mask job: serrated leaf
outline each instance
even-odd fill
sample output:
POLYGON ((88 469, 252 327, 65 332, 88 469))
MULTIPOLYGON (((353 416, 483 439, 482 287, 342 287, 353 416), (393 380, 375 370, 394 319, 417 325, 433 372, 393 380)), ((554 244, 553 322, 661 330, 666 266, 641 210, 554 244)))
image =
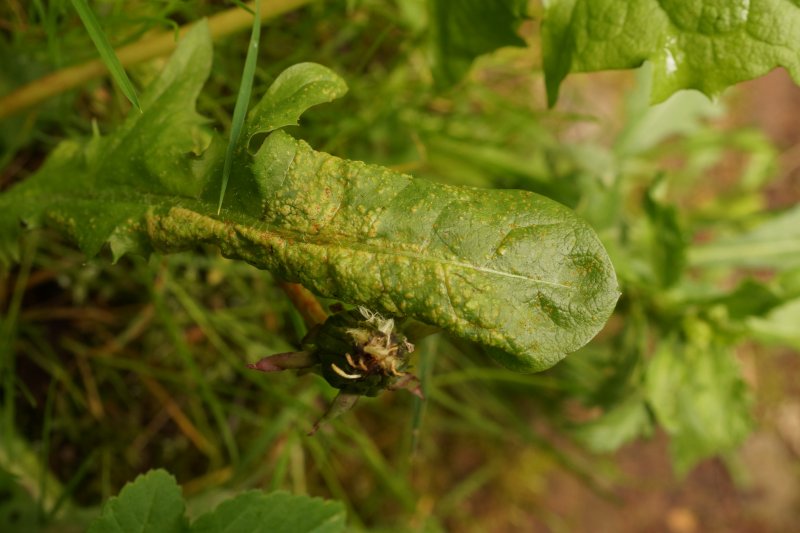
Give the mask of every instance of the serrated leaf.
MULTIPOLYGON (((206 120, 195 112, 195 101, 210 71, 212 52, 207 24, 199 22, 186 34, 159 79, 142 96, 142 113, 132 113, 114 135, 94 138, 83 146, 75 142, 65 141, 57 147, 37 174, 0 198, 0 263, 15 259, 21 220, 28 228, 46 224, 57 227, 76 241, 87 255, 94 255, 115 232, 167 198, 173 204, 184 198, 198 198, 203 190, 204 180, 194 154, 200 153, 210 143, 210 136, 202 127, 206 120), (141 195, 146 195, 150 198, 143 202, 141 195)), ((117 250, 118 256, 127 251, 146 253, 148 249, 133 245, 130 250, 117 250)))
POLYGON ((800 55, 797 50, 800 39, 800 11, 796 3, 783 0, 715 0, 695 1, 673 0, 550 0, 547 4, 542 30, 543 57, 549 104, 555 105, 561 83, 568 73, 639 67, 645 60, 654 63, 652 101, 661 102, 677 90, 690 88, 697 89, 711 96, 735 83, 760 76, 779 66, 785 67, 796 81, 800 81, 800 55))
POLYGON ((118 496, 110 498, 103 507, 101 516, 93 521, 89 528, 88 533, 177 533, 187 531, 188 528, 184 514, 184 503, 181 490, 174 478, 164 470, 154 470, 136 478, 132 483, 127 483, 118 496))
POLYGON ((649 363, 645 377, 645 386, 648 402, 660 424, 670 436, 671 453, 677 472, 684 474, 701 459, 731 451, 739 445, 749 433, 751 424, 749 395, 742 379, 733 353, 713 343, 709 345, 684 344, 676 340, 665 340, 649 363))
MULTIPOLYGON (((545 370, 592 338, 607 320, 619 295, 614 270, 595 232, 571 211, 553 201, 530 192, 446 186, 321 153, 279 131, 272 133, 253 158, 244 150, 231 178, 231 194, 220 217, 217 213, 221 152, 215 142, 200 161, 191 154, 193 128, 173 129, 168 120, 196 123, 193 103, 207 70, 185 60, 196 52, 204 59, 210 52, 207 32, 189 35, 155 86, 161 96, 156 102, 144 97, 144 114, 131 117, 119 133, 94 140, 83 148, 70 142, 58 150, 38 174, 0 198, 0 224, 18 235, 17 220, 41 221, 69 235, 91 254, 108 239, 116 256, 125 252, 176 251, 195 248, 198 243, 216 243, 227 257, 241 259, 290 281, 299 281, 318 294, 396 314, 414 317, 486 346, 499 362, 518 371, 545 370), (159 128, 170 131, 171 139, 158 137, 163 147, 144 142, 148 135, 161 136, 159 128)), ((311 102, 331 97, 336 78, 317 67, 303 67, 272 93, 275 103, 287 95, 295 115, 311 102), (309 94, 318 78, 326 78, 318 96, 309 94)), ((269 104, 253 115, 251 131, 257 132, 281 115, 269 104)))
POLYGON ((192 533, 337 533, 344 531, 346 514, 343 504, 304 496, 296 496, 283 492, 264 493, 259 491, 250 491, 242 494, 217 506, 214 510, 199 517, 191 526, 192 533))
POLYGON ((429 4, 434 78, 440 86, 446 87, 457 83, 466 74, 475 58, 504 46, 526 46, 525 41, 518 35, 517 30, 526 16, 527 0, 495 0, 488 2, 484 0, 430 0, 429 4))

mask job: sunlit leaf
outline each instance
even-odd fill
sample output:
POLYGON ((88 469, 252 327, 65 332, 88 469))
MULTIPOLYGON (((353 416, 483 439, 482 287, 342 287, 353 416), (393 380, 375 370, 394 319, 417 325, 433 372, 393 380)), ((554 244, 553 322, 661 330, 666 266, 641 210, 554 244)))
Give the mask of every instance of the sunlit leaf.
POLYGON ((673 0, 549 0, 542 29, 544 67, 549 102, 552 106, 556 102, 561 81, 570 73, 639 67, 645 60, 653 63, 653 102, 663 101, 677 90, 692 88, 713 96, 734 83, 760 76, 779 66, 785 67, 796 80, 800 80, 800 56, 797 52, 800 39, 800 10, 796 3, 780 0, 717 0, 695 1, 673 0))

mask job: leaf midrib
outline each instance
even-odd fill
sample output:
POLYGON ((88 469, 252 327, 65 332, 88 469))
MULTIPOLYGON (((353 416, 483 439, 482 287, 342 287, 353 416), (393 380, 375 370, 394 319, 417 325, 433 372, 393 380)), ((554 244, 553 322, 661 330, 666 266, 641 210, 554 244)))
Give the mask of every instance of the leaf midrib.
MULTIPOLYGON (((128 191, 105 191, 98 193, 61 195, 57 201, 62 202, 71 198, 87 201, 127 203, 137 204, 146 208, 160 207, 186 210, 196 215, 224 224, 230 222, 256 232, 273 234, 289 242, 324 247, 336 247, 350 249, 375 255, 385 255, 408 258, 418 261, 439 264, 444 266, 455 267, 504 278, 523 280, 530 283, 550 286, 569 291, 575 291, 576 287, 560 283, 496 269, 454 259, 449 259, 430 254, 396 249, 397 244, 390 241, 383 241, 391 247, 388 251, 386 245, 380 246, 355 240, 353 235, 341 234, 347 241, 347 246, 342 246, 340 241, 333 239, 331 235, 317 235, 287 228, 271 226, 248 215, 231 210, 223 211, 223 216, 228 215, 230 219, 218 218, 211 213, 216 209, 209 203, 192 198, 148 192, 128 191)), ((41 192, 39 196, 49 196, 41 192)))

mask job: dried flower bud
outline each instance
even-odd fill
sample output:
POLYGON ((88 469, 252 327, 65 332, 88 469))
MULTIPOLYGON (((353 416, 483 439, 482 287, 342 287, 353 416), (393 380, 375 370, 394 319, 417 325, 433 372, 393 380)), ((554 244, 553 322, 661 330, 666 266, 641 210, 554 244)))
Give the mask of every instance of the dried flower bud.
POLYGON ((375 396, 384 390, 393 390, 405 389, 422 398, 418 378, 407 371, 409 367, 409 355, 414 351, 414 347, 403 334, 397 331, 394 319, 384 317, 363 307, 354 310, 338 312, 332 315, 323 323, 312 328, 302 341, 302 351, 277 354, 267 357, 247 367, 264 372, 274 372, 293 369, 308 369, 317 371, 334 387, 340 389, 340 393, 323 416, 314 426, 310 434, 315 433, 320 426, 352 408, 360 396, 375 396))
POLYGON ((397 330, 393 319, 384 317, 363 307, 333 315, 324 323, 311 330, 303 341, 303 348, 306 352, 313 353, 319 362, 322 375, 333 386, 349 394, 374 396, 383 390, 395 388, 398 381, 408 376, 409 356, 415 347, 397 330))

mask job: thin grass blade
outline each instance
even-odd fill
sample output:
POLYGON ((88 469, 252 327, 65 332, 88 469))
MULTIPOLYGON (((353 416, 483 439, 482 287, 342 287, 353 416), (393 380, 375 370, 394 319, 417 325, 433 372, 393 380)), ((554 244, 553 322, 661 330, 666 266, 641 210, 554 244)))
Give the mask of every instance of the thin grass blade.
POLYGON ((86 0, 70 0, 82 21, 89 35, 96 47, 103 62, 108 69, 112 77, 120 88, 123 93, 135 108, 141 111, 141 107, 138 100, 135 89, 132 84, 94 14, 88 4, 86 0))
POLYGON ((232 166, 235 150, 242 132, 245 119, 249 104, 254 78, 260 38, 260 26, 261 22, 260 11, 260 0, 256 0, 251 37, 236 103, 234 109, 231 132, 224 162, 222 182, 217 214, 221 212, 223 202, 232 166))

